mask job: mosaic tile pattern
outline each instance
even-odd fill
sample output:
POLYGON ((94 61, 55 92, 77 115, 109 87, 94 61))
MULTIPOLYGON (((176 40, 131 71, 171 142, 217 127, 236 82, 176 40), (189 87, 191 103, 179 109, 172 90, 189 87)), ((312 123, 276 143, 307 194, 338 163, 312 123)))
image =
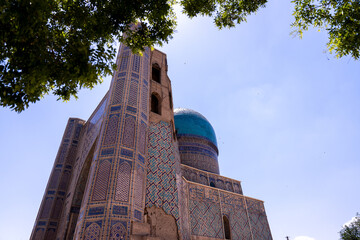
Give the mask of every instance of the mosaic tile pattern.
POLYGON ((85 233, 84 239, 87 240, 95 240, 99 239, 100 235, 100 227, 97 223, 93 223, 87 227, 85 233))
POLYGON ((106 133, 105 133, 103 145, 110 145, 115 144, 118 131, 119 119, 119 114, 114 114, 109 116, 108 124, 107 126, 106 133))
POLYGON ((127 239, 127 235, 126 222, 118 222, 112 225, 110 232, 110 240, 122 240, 127 239))
POLYGON ((177 221, 179 219, 178 202, 178 192, 176 184, 176 168, 175 151, 172 142, 172 130, 169 123, 161 121, 158 123, 152 123, 149 127, 147 171, 146 200, 146 207, 156 206, 162 208, 166 213, 174 216, 177 221))
POLYGON ((120 164, 117 179, 116 191, 115 196, 115 200, 126 202, 128 201, 129 197, 129 193, 131 174, 131 162, 125 161, 124 161, 120 164))
POLYGON ((130 148, 134 148, 134 144, 136 128, 136 117, 126 113, 124 126, 123 131, 123 133, 122 144, 127 147, 130 148))
POLYGON ((111 167, 111 159, 110 161, 106 159, 100 162, 98 171, 95 183, 92 199, 94 201, 98 201, 105 200, 107 192, 109 179, 109 175, 111 167))
POLYGON ((250 222, 254 239, 265 240, 272 240, 272 238, 270 230, 264 208, 262 202, 251 199, 246 199, 246 203, 247 205, 250 222))
POLYGON ((226 215, 229 218, 232 239, 237 240, 235 239, 244 240, 252 240, 249 222, 246 209, 246 206, 243 198, 235 195, 223 192, 220 192, 222 209, 222 213, 226 215))
POLYGON ((204 188, 194 185, 189 185, 189 207, 191 230, 191 234, 194 235, 207 237, 218 238, 223 238, 223 228, 221 211, 219 199, 217 191, 206 188, 204 188))
POLYGON ((128 100, 128 105, 135 107, 137 107, 138 91, 138 81, 134 79, 131 80, 131 81, 128 100))
POLYGON ((89 177, 87 187, 85 190, 83 202, 81 206, 74 237, 77 239, 85 239, 85 233, 88 226, 86 222, 96 220, 102 220, 102 225, 100 225, 101 238, 107 238, 111 235, 113 239, 119 239, 124 236, 121 234, 126 232, 125 239, 128 239, 130 234, 130 221, 135 220, 134 213, 138 211, 141 219, 143 214, 145 202, 144 198, 145 170, 143 165, 145 157, 141 156, 144 159, 141 161, 139 149, 137 145, 141 142, 139 137, 141 121, 143 121, 145 129, 147 126, 147 121, 141 119, 142 112, 138 108, 141 98, 140 94, 144 92, 141 82, 143 75, 140 70, 144 57, 133 57, 129 50, 125 50, 125 46, 121 46, 119 51, 118 60, 120 72, 116 72, 110 87, 109 94, 108 104, 104 118, 109 120, 102 124, 99 138, 104 140, 108 134, 116 136, 108 145, 102 144, 97 146, 94 152, 94 160, 89 172, 89 177), (89 210, 100 204, 104 204, 112 209, 105 208, 104 214, 100 215, 95 215, 89 210), (110 128, 110 115, 119 115, 119 120, 117 124, 118 128, 110 128), (124 229, 119 230, 120 224, 113 228, 113 222, 117 219, 124 219, 124 229), (138 171, 138 164, 142 166, 142 170, 138 171), (138 187, 142 182, 142 188, 138 187))
POLYGON ((139 165, 137 165, 136 173, 135 177, 134 192, 135 200, 135 204, 136 206, 141 208, 142 206, 144 195, 143 193, 145 176, 144 168, 139 165))
POLYGON ((130 55, 130 51, 126 51, 124 52, 123 52, 120 65, 119 70, 120 72, 126 70, 128 66, 130 55))
POLYGON ((146 135, 147 126, 145 122, 141 121, 139 135, 139 141, 138 145, 139 151, 140 153, 145 154, 146 141, 147 133, 146 135))
POLYGON ((125 82, 125 78, 118 78, 115 83, 115 87, 112 99, 112 103, 113 105, 117 104, 121 104, 122 102, 124 91, 125 82))
POLYGON ((138 55, 133 55, 133 65, 132 70, 136 72, 139 72, 140 66, 140 56, 138 55))

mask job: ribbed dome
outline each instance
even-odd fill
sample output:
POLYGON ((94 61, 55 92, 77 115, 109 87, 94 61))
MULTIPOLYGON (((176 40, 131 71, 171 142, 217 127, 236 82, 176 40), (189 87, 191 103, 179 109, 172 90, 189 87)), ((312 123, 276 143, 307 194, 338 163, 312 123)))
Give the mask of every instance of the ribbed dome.
POLYGON ((217 142, 215 132, 209 121, 202 115, 194 110, 182 108, 178 108, 174 110, 175 129, 177 130, 177 134, 181 136, 182 135, 190 135, 203 137, 207 139, 213 143, 217 148, 217 142))

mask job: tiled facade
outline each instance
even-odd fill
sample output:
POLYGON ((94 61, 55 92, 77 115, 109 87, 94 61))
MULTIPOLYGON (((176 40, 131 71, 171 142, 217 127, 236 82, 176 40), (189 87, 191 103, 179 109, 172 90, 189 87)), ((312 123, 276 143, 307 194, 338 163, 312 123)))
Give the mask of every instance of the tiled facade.
POLYGON ((116 62, 118 67, 114 73, 110 88, 88 121, 70 118, 67 124, 30 239, 74 239, 93 240, 97 239, 128 240, 152 239, 157 240, 179 239, 186 240, 237 239, 268 240, 272 239, 270 230, 262 201, 244 196, 239 181, 219 175, 218 160, 218 152, 215 134, 211 126, 203 116, 193 111, 189 114, 180 116, 184 122, 176 124, 172 100, 171 82, 167 75, 167 67, 166 55, 160 51, 147 49, 142 56, 132 54, 128 47, 121 45, 116 62), (156 81, 152 80, 152 69, 156 65, 156 81))

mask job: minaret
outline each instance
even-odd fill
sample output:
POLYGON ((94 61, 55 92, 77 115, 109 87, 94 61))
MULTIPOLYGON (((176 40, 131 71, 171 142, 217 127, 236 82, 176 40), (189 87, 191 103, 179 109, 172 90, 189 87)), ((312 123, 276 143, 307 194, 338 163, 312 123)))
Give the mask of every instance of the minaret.
POLYGON ((146 140, 149 116, 149 76, 150 52, 148 48, 142 56, 132 54, 129 48, 121 44, 117 59, 117 68, 113 76, 109 92, 104 120, 100 134, 98 138, 99 143, 95 151, 89 173, 84 195, 81 206, 74 237, 76 239, 129 239, 131 222, 142 222, 144 213, 145 201, 146 167, 145 162, 146 154, 146 140))

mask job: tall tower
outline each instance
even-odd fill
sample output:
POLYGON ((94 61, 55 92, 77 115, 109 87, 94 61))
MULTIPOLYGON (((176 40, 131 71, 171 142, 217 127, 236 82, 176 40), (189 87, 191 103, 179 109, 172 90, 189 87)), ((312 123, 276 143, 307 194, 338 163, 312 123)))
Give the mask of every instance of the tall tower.
POLYGON ((142 56, 133 54, 128 47, 121 45, 117 57, 117 68, 113 76, 109 90, 87 121, 70 118, 67 125, 45 192, 33 230, 31 239, 75 239, 92 240, 96 239, 129 240, 178 240, 239 239, 268 240, 272 239, 262 201, 247 197, 243 195, 240 182, 219 175, 218 151, 214 129, 204 116, 194 111, 186 109, 173 110, 171 82, 167 75, 167 64, 166 55, 160 51, 147 49, 142 56))

